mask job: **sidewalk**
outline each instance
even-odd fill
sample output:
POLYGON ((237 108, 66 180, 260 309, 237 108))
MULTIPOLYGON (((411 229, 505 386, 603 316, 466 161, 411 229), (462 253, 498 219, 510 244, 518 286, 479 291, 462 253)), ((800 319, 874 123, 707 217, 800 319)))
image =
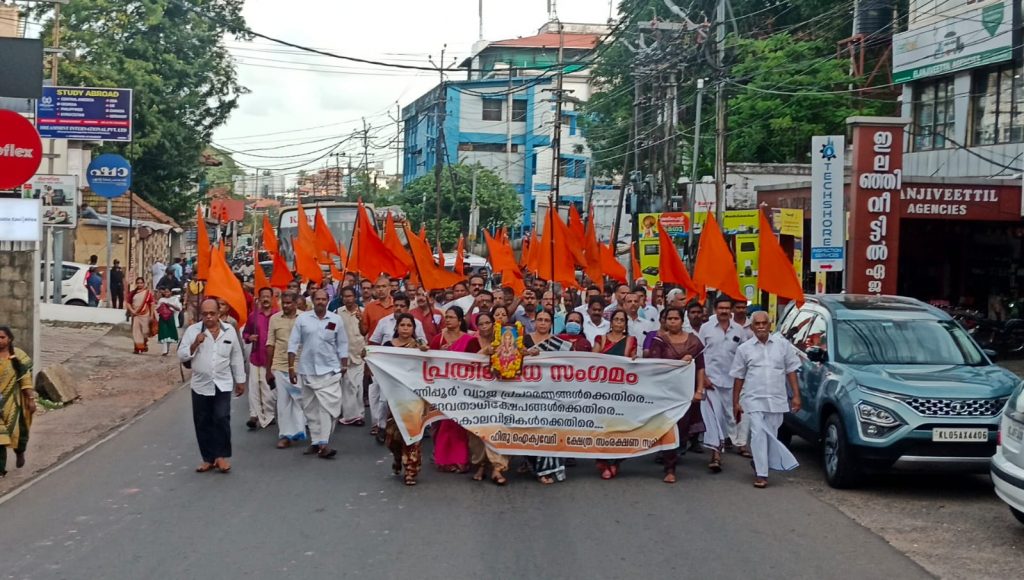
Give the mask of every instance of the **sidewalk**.
POLYGON ((178 387, 182 382, 176 357, 173 353, 164 358, 160 354, 160 347, 154 338, 150 340, 150 353, 139 355, 132 354, 133 342, 126 330, 105 326, 43 323, 41 360, 45 366, 63 363, 77 380, 76 386, 81 398, 72 404, 56 410, 45 410, 40 406, 31 429, 26 466, 19 470, 13 468, 13 452, 9 452, 9 471, 7 477, 0 480, 0 495, 13 489, 134 417, 178 387))

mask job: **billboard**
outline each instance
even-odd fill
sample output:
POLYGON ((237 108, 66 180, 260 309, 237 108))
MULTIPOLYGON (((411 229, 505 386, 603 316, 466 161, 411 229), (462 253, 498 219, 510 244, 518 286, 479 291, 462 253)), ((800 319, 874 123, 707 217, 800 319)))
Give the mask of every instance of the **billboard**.
POLYGON ((811 271, 843 271, 845 262, 845 225, 844 166, 845 137, 841 135, 812 137, 811 146, 811 241, 810 249, 811 271))
POLYGON ((56 227, 73 228, 77 225, 77 219, 79 199, 78 178, 73 175, 36 175, 20 187, 22 199, 36 199, 41 201, 42 207, 42 219, 43 225, 56 227))
POLYGON ((37 129, 43 138, 125 142, 132 141, 132 90, 120 88, 60 87, 43 87, 42 97, 37 103, 37 129))

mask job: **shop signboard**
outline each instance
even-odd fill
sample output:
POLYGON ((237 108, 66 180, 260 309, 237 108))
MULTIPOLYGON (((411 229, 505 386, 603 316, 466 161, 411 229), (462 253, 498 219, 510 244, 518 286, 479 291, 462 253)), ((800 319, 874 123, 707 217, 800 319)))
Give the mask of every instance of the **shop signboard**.
POLYGON ((921 27, 895 35, 893 39, 893 82, 902 83, 1010 60, 1013 48, 1013 3, 1008 0, 1003 0, 976 5, 955 14, 946 13, 946 17, 921 27))
POLYGON ((34 199, 0 199, 0 241, 12 241, 35 242, 41 241, 42 228, 40 224, 41 214, 41 201, 34 199))
POLYGON ((43 175, 37 174, 21 186, 21 198, 26 199, 40 199, 42 204, 42 219, 45 226, 72 228, 76 227, 79 201, 78 177, 73 175, 43 175))
POLYGON ((810 247, 811 271, 842 271, 844 267, 845 253, 844 151, 846 138, 841 135, 811 137, 811 243, 810 247))
POLYGON ((0 135, 0 190, 14 189, 20 186, 33 176, 39 167, 43 156, 41 140, 38 133, 29 121, 19 113, 4 109, 0 109, 0 127, 2 131, 0 135))
POLYGON ((89 185, 93 192, 102 197, 109 199, 117 198, 127 192, 131 185, 132 174, 130 164, 124 157, 114 154, 103 154, 92 160, 87 169, 87 178, 89 185))
POLYGON ((132 138, 132 90, 121 88, 67 87, 43 87, 42 97, 37 101, 37 127, 41 136, 45 138, 100 141, 130 142, 132 138))

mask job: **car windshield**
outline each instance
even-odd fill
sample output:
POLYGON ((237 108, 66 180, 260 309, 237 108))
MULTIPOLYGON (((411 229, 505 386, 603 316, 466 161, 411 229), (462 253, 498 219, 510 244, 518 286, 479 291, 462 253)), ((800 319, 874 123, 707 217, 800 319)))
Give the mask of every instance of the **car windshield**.
POLYGON ((922 320, 848 320, 837 322, 836 361, 853 364, 928 365, 985 365, 987 361, 982 352, 961 327, 952 321, 922 320))

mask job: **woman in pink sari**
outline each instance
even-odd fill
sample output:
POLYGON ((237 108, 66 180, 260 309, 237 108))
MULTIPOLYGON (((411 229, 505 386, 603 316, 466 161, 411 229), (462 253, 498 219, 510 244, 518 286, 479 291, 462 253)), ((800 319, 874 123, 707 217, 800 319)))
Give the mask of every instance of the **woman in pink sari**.
MULTIPOLYGON (((467 432, 453 420, 445 419, 435 424, 434 462, 439 470, 454 473, 464 473, 469 470, 470 458, 467 432)), ((429 345, 431 349, 458 352, 472 351, 478 344, 474 336, 466 332, 467 328, 464 312, 459 306, 452 306, 444 314, 444 329, 432 339, 429 345)))

